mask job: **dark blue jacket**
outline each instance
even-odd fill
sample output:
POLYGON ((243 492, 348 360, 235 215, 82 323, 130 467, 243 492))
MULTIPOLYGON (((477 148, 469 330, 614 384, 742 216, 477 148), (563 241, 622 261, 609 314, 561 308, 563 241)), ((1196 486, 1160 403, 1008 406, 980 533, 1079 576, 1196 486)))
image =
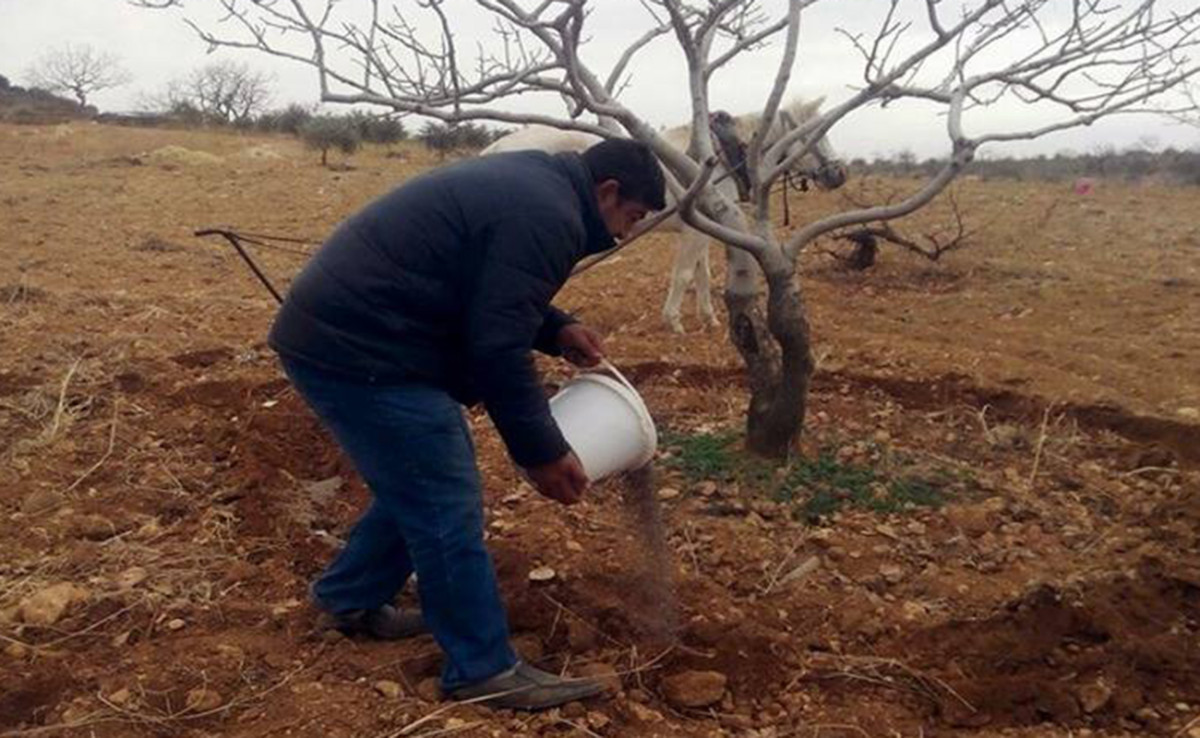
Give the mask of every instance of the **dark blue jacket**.
POLYGON ((556 355, 555 336, 572 319, 550 305, 579 258, 611 248, 614 242, 601 219, 590 174, 580 155, 515 152, 479 158, 433 170, 393 190, 341 224, 294 281, 269 335, 270 346, 283 355, 356 381, 385 384, 417 381, 443 388, 467 406, 482 400, 516 463, 532 466, 555 460, 569 449, 551 415, 530 355, 532 347, 556 355))

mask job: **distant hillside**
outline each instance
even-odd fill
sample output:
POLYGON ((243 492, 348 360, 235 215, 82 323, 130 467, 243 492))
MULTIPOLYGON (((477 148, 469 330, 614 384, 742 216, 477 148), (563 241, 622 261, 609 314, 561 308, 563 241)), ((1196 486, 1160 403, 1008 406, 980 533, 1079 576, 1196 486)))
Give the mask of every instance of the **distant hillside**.
POLYGON ((0 121, 12 123, 47 124, 90 118, 96 115, 96 109, 91 106, 81 106, 75 102, 38 89, 27 89, 11 84, 7 78, 0 74, 0 121))

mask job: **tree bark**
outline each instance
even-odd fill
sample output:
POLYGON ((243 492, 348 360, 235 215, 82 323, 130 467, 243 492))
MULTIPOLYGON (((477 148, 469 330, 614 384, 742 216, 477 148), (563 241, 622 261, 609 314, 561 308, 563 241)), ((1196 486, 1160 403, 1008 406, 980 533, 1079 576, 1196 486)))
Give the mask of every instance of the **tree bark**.
POLYGON ((766 316, 762 313, 756 289, 746 290, 744 265, 731 253, 730 274, 725 295, 731 341, 739 352, 747 368, 751 396, 747 414, 747 447, 751 452, 773 458, 787 458, 793 452, 802 433, 807 404, 807 395, 814 366, 810 346, 810 333, 802 298, 794 279, 794 270, 788 265, 773 265, 767 275, 766 316))

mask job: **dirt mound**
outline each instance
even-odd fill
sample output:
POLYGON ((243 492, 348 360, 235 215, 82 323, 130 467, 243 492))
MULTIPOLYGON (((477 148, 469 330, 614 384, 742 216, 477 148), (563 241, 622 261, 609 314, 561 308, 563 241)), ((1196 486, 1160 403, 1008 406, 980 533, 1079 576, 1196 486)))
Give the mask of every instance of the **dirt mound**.
POLYGON ((255 160, 278 161, 284 160, 290 158, 281 151, 279 147, 271 144, 262 144, 243 149, 239 154, 240 157, 255 160))
MULTIPOLYGON (((961 375, 944 375, 939 377, 916 379, 887 377, 840 371, 816 374, 814 386, 826 389, 836 383, 846 383, 865 389, 880 389, 910 408, 930 410, 948 407, 961 403, 978 408, 986 407, 1000 419, 1036 422, 1050 405, 1045 398, 1004 389, 978 386, 971 378, 961 375)), ((1183 461, 1200 464, 1200 427, 1171 419, 1140 415, 1109 404, 1086 404, 1064 403, 1053 406, 1057 410, 1074 419, 1084 428, 1109 431, 1136 443, 1160 445, 1168 449, 1183 461)))
POLYGON ((202 166, 215 165, 223 163, 223 158, 211 153, 187 148, 176 145, 168 145, 144 154, 141 158, 153 164, 164 167, 195 166, 202 166))
POLYGON ((210 349, 203 349, 187 352, 170 357, 171 361, 184 367, 196 369, 210 367, 234 359, 234 350, 229 347, 217 347, 210 349))
POLYGON ((1200 676, 1194 668, 1200 657, 1196 626, 1200 619, 1200 587, 1192 574, 1178 574, 1148 559, 1138 571, 1105 580, 1082 583, 1069 588, 1042 586, 993 615, 980 620, 956 620, 920 633, 906 633, 902 643, 893 643, 885 649, 924 673, 938 675, 960 699, 945 696, 936 707, 945 721, 956 726, 1023 725, 1042 723, 1107 725, 1132 721, 1155 730, 1162 715, 1146 707, 1200 700, 1200 676))

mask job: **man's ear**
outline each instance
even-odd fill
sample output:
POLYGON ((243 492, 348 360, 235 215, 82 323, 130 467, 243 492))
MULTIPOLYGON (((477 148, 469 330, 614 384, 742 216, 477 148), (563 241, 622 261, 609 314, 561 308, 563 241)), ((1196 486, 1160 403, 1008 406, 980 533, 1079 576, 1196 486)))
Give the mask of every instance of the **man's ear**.
POLYGON ((620 182, 615 179, 606 179, 596 185, 596 193, 598 201, 618 201, 620 194, 620 182))

